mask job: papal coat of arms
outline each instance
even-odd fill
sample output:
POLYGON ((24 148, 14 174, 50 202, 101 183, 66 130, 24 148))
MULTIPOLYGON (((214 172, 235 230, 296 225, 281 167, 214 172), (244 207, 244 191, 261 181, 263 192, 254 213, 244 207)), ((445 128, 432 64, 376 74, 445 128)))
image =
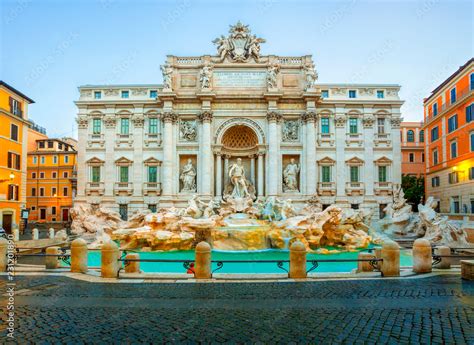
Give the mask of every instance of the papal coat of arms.
POLYGON ((226 37, 222 35, 214 40, 213 43, 217 45, 219 61, 223 61, 227 57, 236 62, 245 62, 253 57, 258 62, 260 55, 260 43, 265 43, 265 40, 252 35, 247 25, 244 25, 239 21, 236 25, 230 26, 229 35, 226 37))

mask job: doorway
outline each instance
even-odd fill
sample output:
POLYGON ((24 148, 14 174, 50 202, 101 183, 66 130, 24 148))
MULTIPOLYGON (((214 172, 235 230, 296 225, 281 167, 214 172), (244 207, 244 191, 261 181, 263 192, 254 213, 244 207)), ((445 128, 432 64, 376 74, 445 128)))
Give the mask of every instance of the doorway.
POLYGON ((3 221, 2 223, 3 228, 7 234, 11 234, 12 230, 13 215, 11 214, 5 214, 4 212, 2 219, 3 217, 3 221))
POLYGON ((62 221, 65 222, 69 222, 69 209, 67 208, 63 208, 62 211, 62 221))
POLYGON ((40 213, 40 220, 46 220, 46 208, 41 208, 39 209, 40 213))

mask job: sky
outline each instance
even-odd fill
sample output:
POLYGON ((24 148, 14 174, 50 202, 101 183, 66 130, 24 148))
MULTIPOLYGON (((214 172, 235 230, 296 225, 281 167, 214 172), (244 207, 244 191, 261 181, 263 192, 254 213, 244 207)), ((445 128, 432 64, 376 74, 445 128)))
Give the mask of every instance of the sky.
POLYGON ((49 137, 77 136, 75 119, 77 112, 74 102, 79 96, 77 86, 88 84, 154 84, 163 82, 159 67, 165 60, 166 55, 193 56, 216 53, 212 39, 228 32, 229 26, 239 20, 248 25, 254 34, 267 40, 261 47, 261 53, 286 56, 313 55, 320 83, 385 83, 402 85, 400 96, 405 102, 402 108, 402 116, 409 121, 421 121, 423 117, 422 101, 432 90, 473 56, 473 2, 457 0, 387 1, 310 1, 254 0, 216 1, 178 0, 174 1, 126 0, 0 0, 0 78, 37 102, 30 106, 29 117, 47 129, 49 137))

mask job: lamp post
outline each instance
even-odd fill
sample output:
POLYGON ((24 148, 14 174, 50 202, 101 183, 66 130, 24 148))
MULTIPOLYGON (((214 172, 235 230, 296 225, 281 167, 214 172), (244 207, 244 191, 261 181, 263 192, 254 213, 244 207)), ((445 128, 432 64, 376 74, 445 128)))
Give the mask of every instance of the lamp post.
POLYGON ((10 173, 9 178, 7 179, 0 179, 0 183, 8 182, 13 180, 15 176, 13 173, 10 173))

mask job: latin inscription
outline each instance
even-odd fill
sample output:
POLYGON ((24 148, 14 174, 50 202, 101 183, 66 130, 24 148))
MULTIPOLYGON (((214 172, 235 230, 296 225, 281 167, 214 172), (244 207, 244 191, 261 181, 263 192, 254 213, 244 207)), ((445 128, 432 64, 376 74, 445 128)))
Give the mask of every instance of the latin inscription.
POLYGON ((266 71, 214 71, 213 76, 214 87, 237 87, 235 88, 244 87, 266 87, 266 71))

